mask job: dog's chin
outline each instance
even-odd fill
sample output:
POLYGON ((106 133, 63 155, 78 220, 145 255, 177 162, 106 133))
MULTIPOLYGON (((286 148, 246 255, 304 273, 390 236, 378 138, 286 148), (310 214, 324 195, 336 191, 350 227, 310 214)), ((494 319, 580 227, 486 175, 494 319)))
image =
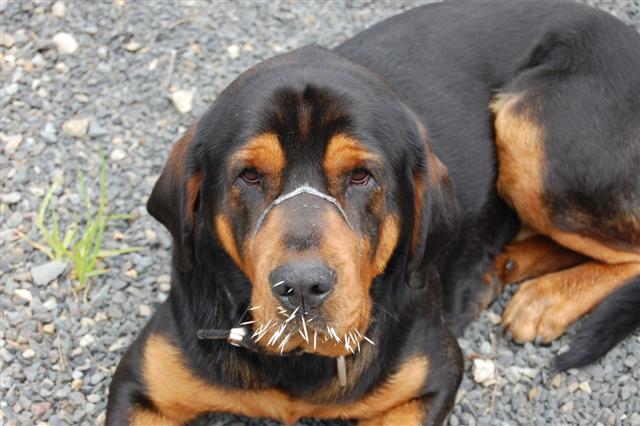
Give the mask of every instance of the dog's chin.
POLYGON ((350 315, 345 318, 356 318, 348 323, 343 319, 334 319, 321 314, 309 319, 304 318, 298 316, 288 322, 286 316, 270 318, 260 324, 270 324, 266 329, 261 325, 254 324, 253 333, 253 340, 266 351, 275 355, 301 352, 331 357, 346 356, 357 354, 361 349, 362 345, 370 344, 371 340, 364 335, 368 327, 368 321, 369 315, 350 315))

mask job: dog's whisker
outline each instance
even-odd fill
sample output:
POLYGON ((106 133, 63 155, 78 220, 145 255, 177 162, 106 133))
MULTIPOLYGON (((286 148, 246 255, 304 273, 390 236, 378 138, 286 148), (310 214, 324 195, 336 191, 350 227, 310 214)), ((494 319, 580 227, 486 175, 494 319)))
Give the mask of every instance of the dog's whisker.
POLYGON ((256 307, 252 307, 248 309, 248 311, 252 311, 258 309, 260 309, 260 306, 254 306, 256 307))
POLYGON ((272 288, 274 288, 279 286, 285 283, 285 281, 283 280, 273 285, 272 288))
POLYGON ((317 348, 317 331, 314 331, 313 348, 314 352, 316 352, 317 348))
POLYGON ((254 320, 250 320, 252 321, 246 321, 239 324, 239 326, 242 326, 249 325, 257 322, 254 320))

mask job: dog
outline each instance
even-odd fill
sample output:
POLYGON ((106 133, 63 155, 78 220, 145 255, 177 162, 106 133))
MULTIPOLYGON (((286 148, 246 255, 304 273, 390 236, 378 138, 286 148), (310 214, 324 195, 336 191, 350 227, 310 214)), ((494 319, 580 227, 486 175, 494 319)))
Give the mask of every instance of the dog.
MULTIPOLYGON (((609 347, 635 327, 638 310, 612 321, 618 313, 638 305, 640 274, 640 35, 616 19, 589 7, 563 3, 452 3, 423 6, 381 22, 332 50, 310 46, 264 61, 238 77, 175 145, 147 203, 150 214, 167 227, 174 239, 172 289, 167 298, 121 360, 111 384, 106 424, 184 424, 207 412, 224 412, 277 419, 289 425, 304 417, 356 419, 362 425, 433 425, 443 423, 453 405, 464 365, 454 336, 510 282, 524 281, 504 313, 503 323, 517 341, 553 340, 578 318, 600 304, 582 335, 609 332, 609 347)), ((588 336, 564 356, 564 368, 601 355, 607 348, 588 348, 588 336)))

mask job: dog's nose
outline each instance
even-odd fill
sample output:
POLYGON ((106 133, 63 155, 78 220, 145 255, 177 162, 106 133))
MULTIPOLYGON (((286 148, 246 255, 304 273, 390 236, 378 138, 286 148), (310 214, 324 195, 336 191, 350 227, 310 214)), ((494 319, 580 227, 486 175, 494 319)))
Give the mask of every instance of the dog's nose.
POLYGON ((336 282, 336 274, 334 270, 321 262, 309 261, 288 263, 277 268, 270 273, 269 279, 273 294, 282 304, 286 309, 295 309, 298 307, 305 313, 309 313, 320 307, 323 302, 331 292, 336 282))

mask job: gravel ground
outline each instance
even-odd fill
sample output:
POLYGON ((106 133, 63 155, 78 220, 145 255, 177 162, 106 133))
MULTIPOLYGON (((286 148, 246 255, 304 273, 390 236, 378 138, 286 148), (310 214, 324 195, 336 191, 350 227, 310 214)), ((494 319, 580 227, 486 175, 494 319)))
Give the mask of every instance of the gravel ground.
MULTIPOLYGON (((0 39, 1 87, 1 236, 0 300, 2 312, 0 423, 7 425, 103 424, 109 380, 123 352, 169 290, 169 234, 146 213, 144 205, 174 141, 239 73, 261 60, 312 42, 331 47, 369 25, 417 4, 409 1, 395 2, 348 1, 291 3, 284 0, 266 3, 138 2, 36 2, 0 1, 2 32, 0 39), (55 207, 61 218, 68 218, 80 205, 77 171, 85 171, 94 183, 99 169, 101 149, 108 158, 110 211, 133 213, 133 220, 116 222, 107 236, 107 246, 144 246, 139 252, 107 260, 108 271, 88 290, 88 303, 73 289, 74 283, 63 271, 18 236, 16 230, 38 240, 35 220, 39 203, 51 181, 64 182, 55 207)), ((460 341, 468 360, 459 400, 449 421, 451 425, 582 424, 640 425, 640 335, 636 333, 600 362, 583 370, 552 376, 548 365, 554 354, 567 345, 567 336, 549 346, 515 344, 503 336, 498 322, 506 296, 469 327, 460 341)), ((621 1, 597 5, 638 26, 640 3, 621 1)), ((275 424, 218 414, 199 423, 216 425, 275 424)))

